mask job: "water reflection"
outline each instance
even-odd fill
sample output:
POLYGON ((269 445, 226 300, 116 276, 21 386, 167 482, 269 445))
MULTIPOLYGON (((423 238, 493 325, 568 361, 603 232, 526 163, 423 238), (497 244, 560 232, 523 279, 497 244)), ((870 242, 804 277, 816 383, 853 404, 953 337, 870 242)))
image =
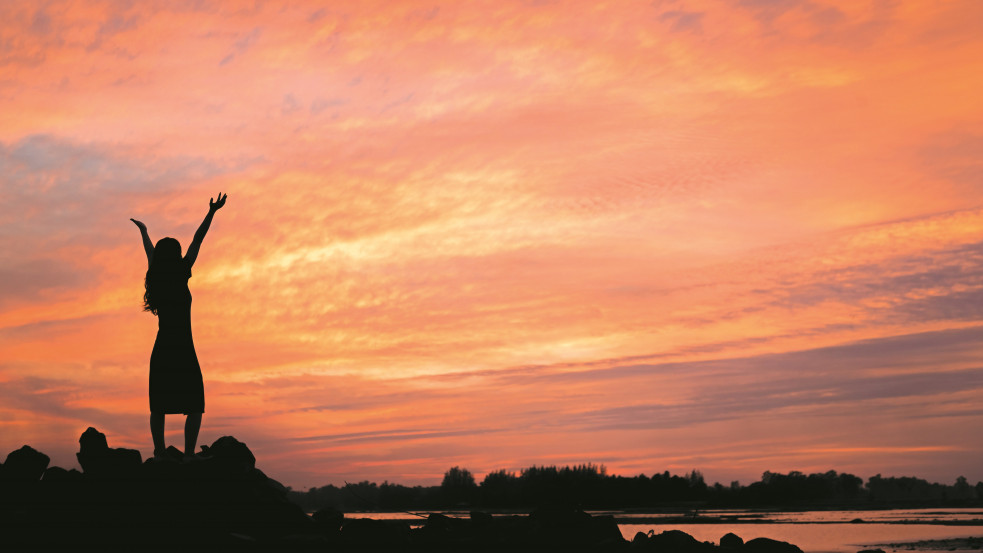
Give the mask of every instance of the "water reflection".
MULTIPOLYGON (((808 553, 832 552, 841 553, 855 553, 866 546, 923 540, 976 537, 983 536, 983 509, 976 508, 958 509, 936 509, 796 511, 724 510, 657 512, 593 511, 590 514, 609 514, 615 516, 624 537, 630 541, 638 531, 645 533, 651 530, 657 533, 672 529, 682 530, 701 541, 718 542, 723 535, 731 531, 747 540, 759 537, 765 537, 793 543, 808 553), (951 525, 961 521, 963 525, 951 525), (975 525, 964 525, 975 521, 975 525)), ((408 512, 351 514, 345 516, 408 521, 412 525, 422 525, 427 514, 421 511, 416 519, 408 512)), ((443 511, 447 516, 468 518, 468 511, 443 511)), ((890 552, 892 548, 882 547, 890 552)))
MULTIPOLYGON (((795 544, 807 553, 829 552, 854 553, 868 545, 963 537, 974 537, 983 535, 983 528, 950 526, 890 524, 861 524, 839 523, 819 524, 799 523, 723 524, 677 524, 662 526, 647 524, 619 524, 622 534, 629 540, 638 532, 653 530, 657 533, 672 529, 682 530, 701 541, 717 542, 725 533, 732 532, 742 537, 745 541, 758 537, 766 537, 795 544)), ((892 549, 884 548, 886 552, 892 549)))

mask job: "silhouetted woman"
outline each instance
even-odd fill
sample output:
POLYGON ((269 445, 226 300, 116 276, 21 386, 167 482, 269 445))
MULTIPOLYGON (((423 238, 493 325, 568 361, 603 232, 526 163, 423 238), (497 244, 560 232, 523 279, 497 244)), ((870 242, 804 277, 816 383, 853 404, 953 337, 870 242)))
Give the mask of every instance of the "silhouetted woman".
POLYGON ((150 421, 155 456, 162 456, 166 448, 164 438, 164 414, 185 414, 185 456, 194 455, 204 407, 204 394, 202 377, 192 338, 190 311, 192 299, 188 284, 192 268, 215 212, 225 205, 227 196, 220 193, 216 199, 209 202, 209 210, 186 253, 182 258, 180 244, 176 239, 168 237, 162 239, 154 246, 149 237, 146 224, 131 218, 140 230, 148 260, 148 269, 145 281, 144 310, 150 311, 158 317, 159 328, 150 361, 150 421))

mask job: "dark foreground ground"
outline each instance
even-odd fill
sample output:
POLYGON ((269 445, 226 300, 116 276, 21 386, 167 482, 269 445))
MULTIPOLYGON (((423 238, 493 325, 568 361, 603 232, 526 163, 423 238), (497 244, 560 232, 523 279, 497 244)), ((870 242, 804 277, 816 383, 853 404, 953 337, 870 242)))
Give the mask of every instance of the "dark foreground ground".
POLYGON ((432 513, 422 526, 413 528, 404 521, 386 521, 347 517, 340 512, 320 511, 310 517, 287 499, 286 489, 255 467, 255 458, 247 447, 233 437, 222 437, 193 458, 185 459, 172 447, 167 458, 142 460, 139 451, 108 447, 106 436, 91 427, 81 436, 78 457, 83 472, 48 466, 49 457, 27 446, 10 453, 0 468, 0 551, 78 551, 82 550, 155 551, 520 551, 802 553, 795 545, 762 538, 745 542, 733 533, 720 538, 719 543, 703 543, 680 531, 636 535, 631 541, 625 540, 612 516, 592 516, 579 510, 564 508, 540 509, 528 515, 498 516, 473 511, 467 518, 454 518, 432 513))

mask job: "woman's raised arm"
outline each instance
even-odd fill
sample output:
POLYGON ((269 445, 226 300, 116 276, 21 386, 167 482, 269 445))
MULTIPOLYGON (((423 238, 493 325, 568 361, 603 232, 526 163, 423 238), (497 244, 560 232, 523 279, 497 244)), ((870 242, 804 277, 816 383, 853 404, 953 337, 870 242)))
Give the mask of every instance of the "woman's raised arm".
POLYGON ((151 263, 153 258, 154 246, 148 234, 147 228, 145 224, 135 219, 131 218, 130 220, 133 221, 140 230, 142 237, 142 239, 148 261, 148 268, 151 263))
POLYGON ((209 228, 214 213, 224 206, 227 199, 227 194, 219 193, 216 199, 210 199, 208 212, 195 234, 192 242, 188 248, 184 258, 187 264, 189 269, 192 267, 198 255, 201 244, 209 228))

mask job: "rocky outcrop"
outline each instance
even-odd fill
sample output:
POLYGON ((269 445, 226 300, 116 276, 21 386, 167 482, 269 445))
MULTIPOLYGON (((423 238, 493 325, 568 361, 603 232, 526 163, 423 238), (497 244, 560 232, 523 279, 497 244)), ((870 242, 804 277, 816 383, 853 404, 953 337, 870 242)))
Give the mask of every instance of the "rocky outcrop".
POLYGON ((108 448, 107 436, 90 426, 82 435, 79 440, 80 450, 76 455, 85 474, 92 477, 102 477, 115 478, 133 475, 141 468, 142 458, 140 452, 134 449, 116 448, 108 448))
POLYGON ((756 538, 746 542, 742 550, 745 553, 803 553, 800 548, 787 542, 775 540, 768 538, 756 538))
POLYGON ((701 542, 687 533, 677 530, 670 530, 657 534, 650 532, 649 534, 637 533, 632 541, 632 551, 655 552, 692 553, 711 553, 717 549, 714 544, 707 542, 701 542))
POLYGON ((174 447, 162 458, 143 461, 138 450, 109 447, 105 435, 90 427, 81 437, 78 458, 83 472, 47 466, 49 458, 26 446, 8 455, 0 479, 0 550, 13 551, 45 549, 68 550, 91 548, 134 551, 243 548, 274 549, 290 535, 318 534, 317 523, 286 498, 285 488, 255 468, 255 459, 246 446, 231 436, 221 438, 200 454, 186 459, 174 447))
POLYGON ((736 550, 744 546, 744 540, 739 536, 733 533, 729 533, 720 538, 720 544, 721 548, 732 550, 736 550))
POLYGON ((25 444, 23 447, 10 453, 5 460, 0 478, 6 482, 27 482, 39 480, 45 471, 51 458, 25 444))
POLYGON ((719 546, 709 542, 701 542, 684 532, 677 530, 671 530, 656 534, 650 531, 649 534, 637 533, 631 543, 631 551, 665 553, 803 553, 801 549, 790 543, 764 538, 756 538, 746 542, 740 537, 732 533, 728 533, 721 538, 719 546))

